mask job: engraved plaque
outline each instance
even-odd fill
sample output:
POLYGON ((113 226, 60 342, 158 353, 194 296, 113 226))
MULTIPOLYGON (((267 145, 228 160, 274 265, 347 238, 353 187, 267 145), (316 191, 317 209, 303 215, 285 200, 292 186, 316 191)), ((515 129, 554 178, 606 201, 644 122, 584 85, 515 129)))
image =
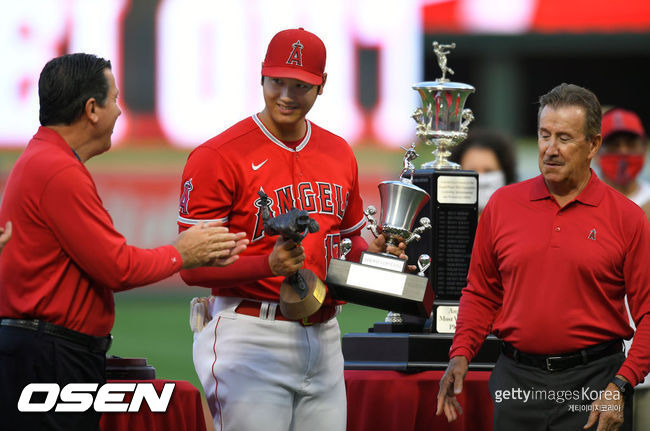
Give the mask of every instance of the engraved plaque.
POLYGON ((429 217, 433 228, 423 234, 419 242, 407 245, 408 264, 414 264, 419 254, 428 253, 431 257, 431 267, 429 274, 436 300, 458 300, 465 285, 478 217, 478 175, 475 171, 421 169, 414 172, 413 183, 430 193, 432 199, 424 207, 418 217, 429 217))

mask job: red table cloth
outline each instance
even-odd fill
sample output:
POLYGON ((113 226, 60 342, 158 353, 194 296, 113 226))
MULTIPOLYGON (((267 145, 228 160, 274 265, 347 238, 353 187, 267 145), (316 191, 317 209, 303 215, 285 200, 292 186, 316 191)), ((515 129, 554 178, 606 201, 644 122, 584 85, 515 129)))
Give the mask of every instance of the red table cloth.
POLYGON ((352 431, 403 431, 407 430, 422 431, 436 430, 471 431, 492 431, 493 406, 488 387, 489 371, 471 371, 467 374, 459 401, 464 411, 455 422, 448 423, 444 415, 435 416, 435 412, 440 379, 444 371, 428 371, 417 373, 406 373, 390 371, 345 370, 345 379, 347 394, 347 430, 352 431))
MULTIPOLYGON (((175 387, 166 412, 151 412, 145 401, 141 405, 140 411, 136 413, 103 413, 100 423, 101 431, 129 431, 136 430, 159 431, 207 431, 203 411, 200 391, 187 381, 157 380, 111 380, 110 383, 153 383, 157 393, 160 394, 165 383, 176 383, 175 387)), ((124 402, 130 402, 132 393, 127 393, 124 402)))

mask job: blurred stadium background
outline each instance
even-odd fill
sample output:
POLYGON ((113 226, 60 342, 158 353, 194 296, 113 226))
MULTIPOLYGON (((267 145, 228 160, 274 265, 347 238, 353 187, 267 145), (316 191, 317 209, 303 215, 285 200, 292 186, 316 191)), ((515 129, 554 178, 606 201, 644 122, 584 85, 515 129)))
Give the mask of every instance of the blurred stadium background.
MULTIPOLYGON (((111 151, 88 162, 102 198, 117 227, 134 246, 151 247, 171 242, 175 235, 180 175, 189 150, 238 120, 260 110, 263 105, 259 83, 259 68, 269 38, 280 29, 302 26, 320 35, 328 48, 328 85, 310 116, 313 121, 345 137, 353 146, 359 161, 365 204, 378 204, 377 182, 396 178, 401 168, 400 145, 407 145, 415 139, 415 126, 409 115, 420 102, 410 87, 414 82, 436 79, 440 74, 431 49, 432 40, 458 45, 448 57, 454 80, 474 85, 478 91, 467 100, 477 119, 470 127, 489 127, 509 133, 517 143, 520 180, 537 175, 535 136, 537 97, 561 82, 577 83, 593 90, 604 105, 617 105, 638 111, 648 128, 650 115, 647 81, 650 59, 650 3, 645 0, 370 0, 330 0, 326 3, 309 0, 246 0, 230 2, 203 0, 27 0, 3 3, 0 18, 0 160, 0 193, 16 158, 38 127, 37 81, 40 70, 51 57, 70 52, 86 51, 111 59, 118 82, 122 110, 111 151)), ((207 294, 205 289, 185 287, 177 276, 156 285, 116 295, 115 343, 109 353, 125 357, 147 357, 160 378, 188 380, 200 388, 193 369, 187 305, 192 297, 207 294)), ((343 332, 365 332, 373 322, 384 319, 384 312, 348 304, 339 318, 343 332)), ((431 149, 418 147, 421 156, 431 149)))

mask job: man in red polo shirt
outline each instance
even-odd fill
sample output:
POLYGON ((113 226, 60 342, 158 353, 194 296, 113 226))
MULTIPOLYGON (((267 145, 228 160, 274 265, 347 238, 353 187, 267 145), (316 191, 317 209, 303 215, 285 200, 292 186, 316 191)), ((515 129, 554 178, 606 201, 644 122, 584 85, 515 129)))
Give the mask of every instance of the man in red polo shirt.
MULTIPOLYGON (((247 243, 243 233, 233 234, 217 223, 196 226, 180 235, 173 244, 153 249, 142 249, 127 245, 123 236, 115 230, 109 214, 103 207, 90 174, 83 165, 85 161, 110 149, 113 126, 121 112, 116 102, 118 92, 109 61, 87 54, 72 54, 56 58, 46 64, 39 78, 40 118, 41 126, 15 164, 7 182, 0 210, 0 224, 10 220, 14 223, 13 237, 0 256, 0 415, 3 429, 38 430, 98 430, 100 415, 91 408, 83 413, 57 413, 53 409, 45 413, 19 413, 17 404, 23 389, 29 383, 56 383, 62 387, 69 383, 94 383, 100 385, 105 382, 105 354, 110 345, 110 333, 114 320, 113 292, 156 282, 181 270, 204 265, 222 266, 234 262, 247 243)), ((28 402, 41 404, 45 401, 36 394, 28 402)))
POLYGON ((650 370, 650 265, 650 223, 639 207, 599 179, 589 166, 601 146, 601 108, 596 96, 586 89, 573 85, 561 84, 539 99, 538 136, 540 176, 498 190, 488 203, 477 228, 467 285, 463 291, 449 365, 441 382, 436 412, 453 421, 462 410, 457 400, 468 366, 488 333, 492 332, 504 341, 503 350, 490 377, 490 390, 494 404, 494 430, 565 430, 592 426, 598 422, 598 430, 632 429, 632 389, 650 370), (628 358, 623 355, 622 339, 629 339, 634 333, 628 322, 624 301, 626 293, 637 329, 628 358))

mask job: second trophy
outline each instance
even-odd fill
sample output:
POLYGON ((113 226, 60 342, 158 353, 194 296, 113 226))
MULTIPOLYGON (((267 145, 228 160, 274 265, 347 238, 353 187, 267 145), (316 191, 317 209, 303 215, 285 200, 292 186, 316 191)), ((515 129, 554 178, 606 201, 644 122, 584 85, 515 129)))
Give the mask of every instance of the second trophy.
MULTIPOLYGON (((344 253, 341 259, 332 259, 329 264, 326 281, 331 293, 335 298, 362 305, 424 317, 428 317, 431 313, 433 294, 423 273, 428 267, 428 257, 422 256, 419 275, 405 273, 406 261, 387 253, 377 253, 363 252, 359 263, 347 262, 344 253)), ((427 192, 411 183, 413 168, 411 161, 417 156, 412 146, 404 156, 404 167, 399 181, 384 181, 378 185, 381 199, 381 209, 378 222, 376 207, 370 206, 365 211, 368 227, 375 236, 385 235, 387 244, 397 246, 401 241, 407 244, 420 239, 424 231, 431 228, 430 220, 425 217, 420 218, 418 227, 413 229, 417 216, 431 197, 427 192)))

